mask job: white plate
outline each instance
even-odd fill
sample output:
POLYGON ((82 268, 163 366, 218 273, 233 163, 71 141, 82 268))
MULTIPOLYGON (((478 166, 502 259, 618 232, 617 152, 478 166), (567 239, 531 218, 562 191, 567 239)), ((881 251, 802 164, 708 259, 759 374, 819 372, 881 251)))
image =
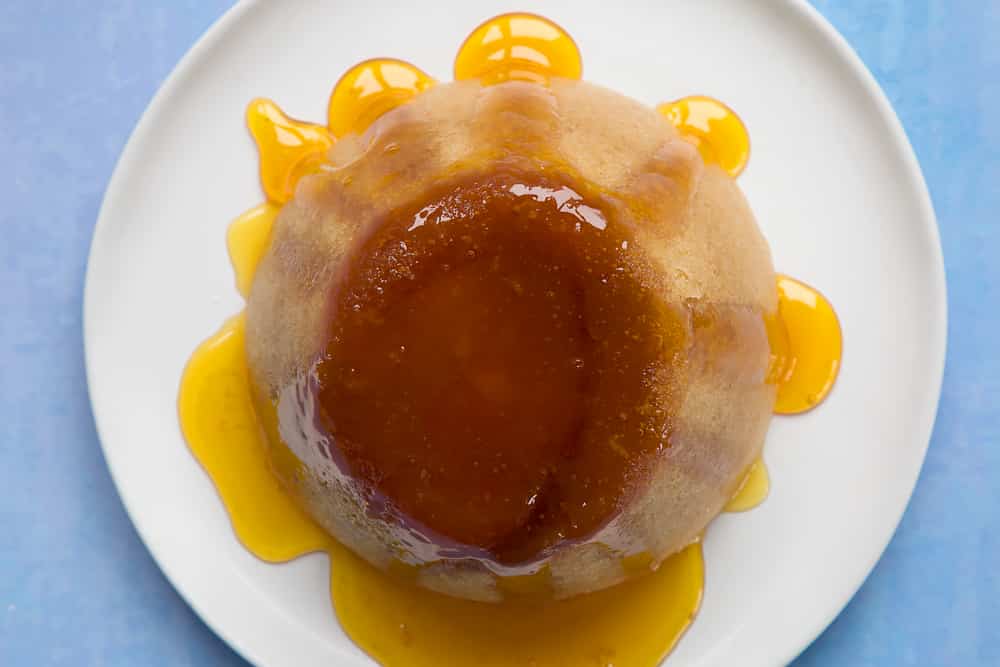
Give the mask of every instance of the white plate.
MULTIPOLYGON (((628 10, 602 11, 597 3, 564 0, 533 8, 565 26, 583 50, 586 77, 652 104, 692 93, 712 94, 736 108, 750 129, 755 150, 742 183, 774 252, 776 267, 821 288, 836 306, 844 330, 845 356, 838 386, 822 408, 799 418, 775 418, 765 450, 773 481, 771 498, 755 512, 721 517, 706 540, 707 592, 700 615, 669 661, 670 665, 778 665, 792 660, 840 611, 877 561, 904 510, 923 460, 935 415, 943 369, 946 313, 943 263, 933 212, 917 163, 895 115, 865 68, 837 33, 804 2, 793 0, 636 3, 628 10)), ((259 562, 236 542, 219 499, 180 437, 175 405, 179 376, 192 349, 241 306, 226 255, 223 235, 231 218, 260 200, 255 149, 242 123, 245 104, 256 95, 270 96, 294 116, 323 120, 328 91, 344 69, 365 58, 386 54, 410 60, 442 80, 450 78, 452 58, 464 36, 483 19, 510 9, 508 3, 450 1, 448 7, 386 3, 244 2, 228 13, 187 55, 154 99, 128 144, 108 189, 93 240, 85 294, 86 360, 93 408, 110 469, 136 528, 170 581, 212 628, 248 659, 262 666, 368 665, 366 657, 344 636, 330 610, 325 556, 311 556, 281 567, 259 562)))

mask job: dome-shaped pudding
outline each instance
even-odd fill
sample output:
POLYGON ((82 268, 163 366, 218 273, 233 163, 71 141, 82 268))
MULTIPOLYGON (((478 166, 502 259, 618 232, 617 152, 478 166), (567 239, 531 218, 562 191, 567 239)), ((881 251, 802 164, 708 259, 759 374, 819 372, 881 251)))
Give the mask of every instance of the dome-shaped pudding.
POLYGON ((737 186, 720 168, 705 165, 698 153, 660 114, 616 93, 583 82, 553 79, 546 85, 513 81, 484 87, 474 80, 438 85, 379 118, 364 134, 339 138, 319 173, 304 178, 276 222, 270 246, 257 271, 247 307, 247 356, 259 414, 267 432, 273 468, 289 490, 325 529, 371 563, 413 577, 419 585, 460 597, 494 601, 516 592, 546 592, 561 597, 603 588, 647 569, 697 538, 731 496, 760 451, 774 403, 775 387, 764 382, 770 355, 765 320, 776 308, 775 278, 768 249, 737 186))

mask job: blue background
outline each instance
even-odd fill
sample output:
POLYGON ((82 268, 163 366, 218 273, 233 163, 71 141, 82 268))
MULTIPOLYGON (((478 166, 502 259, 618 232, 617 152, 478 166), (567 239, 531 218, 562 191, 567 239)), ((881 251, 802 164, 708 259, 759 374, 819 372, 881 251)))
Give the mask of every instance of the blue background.
MULTIPOLYGON (((159 572, 125 515, 102 458, 89 407, 82 359, 81 298, 88 245, 104 188, 126 139, 157 87, 196 39, 231 3, 223 0, 119 1, 4 0, 0 8, 0 495, 0 665, 245 665, 187 607, 159 572)), ((987 0, 816 0, 818 7, 858 50, 896 107, 923 167, 939 217, 947 270, 950 313, 948 361, 940 410, 929 455, 911 505, 884 557, 848 608, 796 665, 1000 665, 1000 418, 1000 357, 997 353, 1000 219, 1000 2, 987 0)))

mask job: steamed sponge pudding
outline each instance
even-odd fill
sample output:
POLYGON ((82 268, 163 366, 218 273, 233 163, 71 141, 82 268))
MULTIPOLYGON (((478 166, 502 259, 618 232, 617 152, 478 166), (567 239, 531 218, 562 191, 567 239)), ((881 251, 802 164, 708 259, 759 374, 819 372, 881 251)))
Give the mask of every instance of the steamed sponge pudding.
POLYGON ((259 268, 248 303, 247 357, 276 472, 314 518, 338 539, 376 565, 411 576, 421 585, 457 596, 496 601, 515 590, 567 596, 612 585, 655 564, 695 539, 726 502, 759 452, 774 403, 774 388, 764 382, 770 355, 764 321, 775 309, 774 275, 767 247, 736 184, 717 167, 709 167, 659 114, 619 95, 585 83, 555 79, 548 84, 462 82, 437 86, 334 145, 323 172, 305 178, 277 220, 270 248, 259 268))

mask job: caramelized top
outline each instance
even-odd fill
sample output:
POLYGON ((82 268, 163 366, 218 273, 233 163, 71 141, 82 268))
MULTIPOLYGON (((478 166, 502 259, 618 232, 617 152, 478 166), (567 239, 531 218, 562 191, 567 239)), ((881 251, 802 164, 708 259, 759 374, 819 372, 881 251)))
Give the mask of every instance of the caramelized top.
POLYGON ((687 336, 683 318, 637 279, 643 259, 627 228, 610 217, 600 198, 576 178, 507 166, 442 185, 418 202, 390 212, 356 250, 333 294, 329 341, 320 370, 320 404, 341 465, 367 486, 371 502, 440 544, 485 551, 498 562, 512 564, 533 559, 560 540, 587 537, 615 515, 666 444, 670 430, 670 381, 687 336))

